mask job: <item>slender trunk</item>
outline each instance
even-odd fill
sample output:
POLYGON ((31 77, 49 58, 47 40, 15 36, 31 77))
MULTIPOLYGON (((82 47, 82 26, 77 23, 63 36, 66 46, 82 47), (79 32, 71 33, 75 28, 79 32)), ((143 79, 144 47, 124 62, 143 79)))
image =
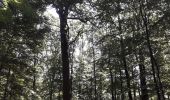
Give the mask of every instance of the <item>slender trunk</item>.
POLYGON ((144 56, 141 54, 143 54, 141 50, 139 52, 139 66, 140 76, 140 80, 141 94, 141 100, 149 100, 148 89, 147 91, 146 77, 146 72, 144 64, 144 56))
POLYGON ((93 100, 93 94, 92 96, 93 90, 93 77, 91 77, 90 81, 91 79, 90 86, 90 91, 89 96, 90 94, 89 98, 90 96, 90 100, 93 100))
MULTIPOLYGON (((32 84, 32 88, 34 92, 36 92, 36 76, 35 76, 35 71, 34 71, 34 75, 33 75, 33 84, 32 84)), ((35 94, 32 94, 32 99, 34 100, 35 99, 35 94)), ((35 69, 34 69, 35 70, 35 69)))
MULTIPOLYGON (((140 84, 138 82, 137 85, 138 88, 137 88, 139 96, 137 97, 141 97, 141 95, 140 84)), ((141 99, 140 98, 140 100, 141 100, 141 99)))
MULTIPOLYGON (((141 48, 139 48, 139 58, 136 52, 136 50, 134 47, 135 51, 134 52, 137 63, 138 61, 139 69, 140 83, 137 84, 139 88, 138 87, 138 91, 140 99, 141 100, 149 100, 148 89, 147 90, 146 77, 146 72, 144 64, 144 58, 143 53, 141 48)), ((138 19, 135 15, 135 18, 137 22, 137 29, 136 27, 137 31, 140 31, 139 28, 140 30, 139 21, 138 19)), ((133 32, 133 37, 134 39, 134 35, 135 35, 133 32)), ((132 30, 135 31, 135 29, 132 30)), ((133 41, 134 43, 136 42, 134 41, 133 41)), ((143 38, 142 36, 141 39, 143 38)))
POLYGON ((114 84, 113 80, 113 76, 110 62, 111 58, 110 55, 111 55, 110 51, 111 51, 110 47, 108 48, 109 50, 108 56, 109 58, 108 64, 110 75, 110 81, 111 85, 110 83, 111 87, 111 90, 110 88, 111 92, 112 100, 115 100, 114 93, 114 87, 113 82, 114 84))
MULTIPOLYGON (((115 88, 114 90, 115 94, 115 99, 113 100, 117 100, 117 86, 116 85, 114 86, 115 88)), ((115 69, 115 75, 114 80, 115 78, 115 84, 118 84, 117 83, 117 79, 116 75, 117 77, 116 72, 116 67, 115 69)))
MULTIPOLYGON (((134 100, 136 100, 136 87, 135 79, 135 75, 134 71, 136 70, 132 70, 133 83, 133 92, 134 100)), ((134 69, 133 67, 132 69, 134 69)))
POLYGON ((124 100, 125 97, 124 96, 123 83, 122 77, 123 79, 121 69, 119 67, 120 76, 120 80, 121 84, 120 82, 121 86, 120 89, 121 87, 121 99, 119 100, 124 100))
POLYGON ((69 73, 70 75, 69 70, 69 59, 68 46, 69 48, 68 43, 68 39, 67 34, 68 36, 68 29, 69 31, 67 24, 68 8, 69 8, 68 5, 61 4, 58 12, 60 20, 60 28, 61 44, 61 49, 62 57, 63 77, 63 100, 71 100, 70 86, 69 73))
POLYGON ((34 74, 33 79, 33 90, 36 91, 36 76, 34 74))
POLYGON ((165 100, 163 88, 162 83, 160 77, 159 67, 157 63, 155 58, 154 58, 152 49, 150 41, 150 32, 148 26, 148 19, 145 12, 144 14, 142 10, 142 9, 142 5, 140 8, 140 14, 141 14, 145 29, 146 36, 147 46, 149 50, 150 60, 153 73, 152 72, 155 84, 155 87, 157 92, 158 100, 165 100))
POLYGON ((111 90, 112 100, 115 100, 114 94, 113 81, 113 76, 111 68, 109 68, 110 74, 110 76, 111 80, 110 78, 111 84, 111 90))
POLYGON ((50 84, 50 89, 49 93, 50 97, 50 100, 53 100, 53 87, 55 75, 55 72, 52 72, 52 75, 50 81, 51 79, 50 84))
POLYGON ((134 100, 136 100, 136 89, 134 85, 133 92, 134 96, 134 100))
MULTIPOLYGON (((58 91, 59 93, 58 100, 61 100, 61 93, 62 87, 62 83, 59 83, 59 87, 58 91)), ((60 75, 60 81, 62 79, 62 75, 60 75)))
POLYGON ((121 36, 120 42, 121 50, 121 57, 123 64, 125 72, 127 85, 128 90, 128 94, 129 100, 133 100, 132 95, 130 82, 130 78, 127 65, 126 60, 125 53, 125 49, 122 35, 122 28, 120 20, 120 18, 118 15, 119 28, 119 32, 121 36))
POLYGON ((73 63, 71 66, 71 71, 70 75, 71 73, 70 85, 71 86, 70 89, 71 93, 70 91, 71 95, 70 93, 71 97, 72 99, 72 97, 73 85, 72 87, 73 83, 73 63))
POLYGON ((9 80, 11 71, 9 67, 8 71, 8 74, 6 75, 7 79, 6 81, 4 93, 3 98, 3 100, 7 100, 8 94, 9 89, 8 91, 9 84, 9 80))
POLYGON ((102 75, 100 75, 100 94, 98 95, 99 99, 97 100, 102 100, 102 92, 103 88, 102 81, 102 75))
POLYGON ((74 50, 75 52, 74 46, 76 45, 72 44, 74 45, 70 48, 72 51, 73 52, 69 55, 71 55, 70 58, 71 63, 70 61, 71 65, 71 71, 70 75, 71 73, 70 80, 70 85, 71 97, 72 99, 72 94, 73 88, 72 83, 73 85, 73 65, 74 59, 73 61, 74 55, 74 50))
POLYGON ((93 69, 94 83, 94 100, 97 100, 97 94, 96 83, 97 85, 96 78, 96 67, 95 60, 95 56, 94 43, 94 37, 92 37, 92 46, 93 60, 93 69))
POLYGON ((130 83, 130 78, 127 66, 126 61, 125 54, 124 53, 124 49, 122 48, 124 48, 123 44, 123 40, 121 38, 121 45, 122 51, 121 49, 122 53, 122 59, 125 72, 126 79, 128 91, 129 100, 133 100, 132 95, 130 83))
MULTIPOLYGON (((36 67, 35 69, 36 63, 36 59, 34 55, 34 64, 33 69, 34 67, 33 72, 33 79, 32 88, 35 93, 36 91, 36 67)), ((35 95, 33 93, 32 98, 33 99, 35 99, 35 95)))
POLYGON ((80 81, 81 82, 81 79, 79 79, 80 83, 79 81, 78 88, 79 86, 78 91, 79 97, 78 95, 79 100, 83 99, 81 98, 82 96, 81 97, 82 92, 81 89, 82 91, 81 85, 80 81))
POLYGON ((48 100, 52 100, 52 96, 53 94, 52 89, 53 91, 52 84, 52 79, 49 80, 51 80, 50 85, 50 89, 49 93, 50 99, 48 100))

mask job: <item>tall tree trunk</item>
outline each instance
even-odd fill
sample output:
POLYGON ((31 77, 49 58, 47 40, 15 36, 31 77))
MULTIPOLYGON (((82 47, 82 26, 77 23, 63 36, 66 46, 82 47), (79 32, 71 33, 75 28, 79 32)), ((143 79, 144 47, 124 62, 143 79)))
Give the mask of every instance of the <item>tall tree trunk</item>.
POLYGON ((111 52, 110 54, 111 48, 110 50, 111 45, 108 49, 109 49, 108 58, 109 58, 108 63, 109 70, 110 76, 110 81, 111 85, 110 83, 111 87, 111 90, 110 88, 111 92, 112 100, 115 100, 114 93, 114 89, 113 82, 114 84, 113 80, 113 76, 111 66, 110 62, 111 64, 110 60, 111 62, 111 56, 110 58, 111 52))
POLYGON ((121 52, 121 57, 123 64, 125 72, 126 79, 128 91, 128 94, 129 100, 133 100, 132 95, 130 82, 130 78, 127 65, 126 60, 125 53, 125 49, 122 35, 122 28, 119 15, 118 16, 119 28, 119 32, 121 36, 120 42, 121 52))
MULTIPOLYGON (((58 84, 59 84, 58 92, 59 92, 58 100, 62 100, 61 97, 62 85, 63 84, 59 82, 58 84)), ((62 80, 62 75, 60 75, 60 80, 62 80)))
POLYGON ((93 94, 92 96, 93 92, 93 76, 91 76, 90 81, 90 91, 89 96, 90 100, 93 100, 93 94))
MULTIPOLYGON (((141 92, 140 87, 140 83, 137 83, 137 85, 138 89, 137 87, 138 93, 138 97, 141 97, 141 92)), ((141 100, 141 99, 140 98, 140 100, 141 100)))
MULTIPOLYGON (((136 70, 132 70, 133 84, 132 82, 133 86, 133 94, 134 100, 136 100, 136 82, 135 84, 136 81, 135 76, 135 72, 134 71, 136 70)), ((134 67, 131 68, 134 69, 134 67)))
POLYGON ((148 19, 146 14, 142 7, 143 7, 143 3, 141 6, 140 4, 140 12, 143 22, 145 29, 146 36, 147 46, 149 50, 150 60, 153 73, 152 72, 155 84, 155 87, 157 92, 158 100, 165 100, 163 88, 162 83, 160 77, 159 67, 154 56, 153 57, 153 53, 150 41, 150 32, 148 26, 148 19))
POLYGON ((121 37, 121 47, 122 51, 121 49, 122 55, 122 59, 125 72, 126 79, 128 91, 128 94, 129 100, 133 100, 132 95, 130 82, 130 78, 127 66, 126 62, 125 53, 123 52, 125 52, 123 43, 123 39, 121 37))
POLYGON ((98 99, 96 100, 103 100, 102 97, 103 92, 102 94, 103 89, 102 80, 102 75, 100 75, 100 77, 99 82, 100 80, 99 85, 100 83, 99 88, 100 86, 99 90, 98 99))
POLYGON ((112 100, 115 100, 114 94, 113 81, 113 76, 111 68, 109 68, 110 76, 111 86, 111 90, 112 100))
MULTIPOLYGON (((113 100, 117 100, 117 87, 115 84, 114 88, 115 87, 114 91, 115 93, 115 99, 113 100)), ((116 70, 116 66, 115 68, 115 77, 114 75, 115 82, 117 85, 117 76, 116 78, 117 75, 116 70)))
POLYGON ((97 85, 96 78, 96 67, 95 60, 95 56, 94 43, 94 37, 92 35, 92 50, 93 56, 92 54, 93 58, 93 69, 94 83, 94 100, 97 100, 97 94, 96 83, 97 85))
MULTIPOLYGON (((33 79, 32 88, 35 93, 36 91, 36 67, 35 69, 36 63, 36 59, 34 54, 34 64, 33 69, 34 67, 33 72, 33 79)), ((35 94, 33 94, 32 97, 33 100, 35 99, 35 94)))
POLYGON ((124 100, 125 97, 124 96, 123 83, 122 77, 123 79, 122 75, 122 72, 120 67, 119 66, 120 78, 120 83, 121 81, 120 85, 121 87, 120 86, 121 92, 121 99, 119 100, 124 100))
MULTIPOLYGON (((139 73, 140 83, 137 83, 139 96, 140 98, 140 100, 149 100, 148 89, 147 90, 146 77, 146 72, 144 64, 144 60, 145 60, 143 55, 143 51, 142 48, 144 47, 139 48, 138 53, 139 53, 138 56, 136 51, 138 50, 134 47, 136 47, 136 45, 132 48, 134 48, 134 52, 137 63, 138 61, 139 69, 139 73)), ((139 31, 141 31, 138 29, 140 29, 138 17, 137 19, 137 16, 134 15, 137 22, 137 23, 136 27, 137 26, 136 30, 139 31)), ((135 33, 133 33, 133 39, 135 37, 135 33)), ((133 43, 137 42, 135 40, 134 39, 133 43)), ((135 32, 135 30, 133 27, 133 32, 135 32)), ((141 39, 143 38, 142 36, 141 39)))
POLYGON ((55 76, 55 72, 52 72, 52 75, 50 81, 50 92, 49 90, 50 99, 48 100, 53 100, 53 87, 55 76))
POLYGON ((70 60, 71 66, 70 64, 71 70, 70 76, 71 74, 70 79, 70 85, 71 97, 72 99, 72 94, 73 88, 72 83, 73 85, 73 66, 74 60, 74 56, 75 48, 74 50, 75 44, 74 44, 70 47, 71 51, 70 56, 70 60))
POLYGON ((69 6, 67 5, 65 5, 61 3, 59 8, 58 15, 59 13, 60 25, 60 31, 61 41, 61 45, 62 61, 62 65, 63 69, 62 67, 63 73, 62 72, 63 76, 63 100, 71 100, 70 86, 69 73, 70 75, 69 70, 69 60, 68 45, 68 36, 67 38, 69 28, 68 27, 67 23, 68 11, 69 6))
POLYGON ((139 50, 139 65, 140 77, 140 81, 141 95, 141 100, 149 100, 148 89, 147 91, 146 77, 146 72, 144 64, 144 56, 141 54, 143 54, 141 50, 139 50))
POLYGON ((9 83, 9 79, 11 75, 10 72, 11 74, 11 69, 9 67, 8 72, 6 76, 7 80, 6 81, 5 88, 3 96, 3 100, 7 100, 8 94, 9 89, 8 91, 9 83))
POLYGON ((83 99, 82 98, 81 93, 82 95, 82 89, 81 85, 82 87, 81 82, 81 77, 79 80, 80 82, 78 84, 78 96, 79 100, 83 99))

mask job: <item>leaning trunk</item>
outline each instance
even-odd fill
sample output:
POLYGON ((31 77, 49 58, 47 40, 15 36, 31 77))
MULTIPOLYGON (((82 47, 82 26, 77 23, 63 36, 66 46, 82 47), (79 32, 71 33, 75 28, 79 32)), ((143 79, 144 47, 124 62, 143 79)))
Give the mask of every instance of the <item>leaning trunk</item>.
POLYGON ((146 37, 147 45, 149 52, 151 65, 153 73, 152 73, 153 75, 155 86, 158 98, 158 100, 165 100, 163 88, 162 83, 160 77, 159 67, 154 56, 153 57, 153 53, 150 41, 150 33, 148 25, 148 19, 146 14, 144 10, 143 12, 142 6, 144 5, 141 5, 140 8, 140 12, 143 22, 145 29, 146 37))

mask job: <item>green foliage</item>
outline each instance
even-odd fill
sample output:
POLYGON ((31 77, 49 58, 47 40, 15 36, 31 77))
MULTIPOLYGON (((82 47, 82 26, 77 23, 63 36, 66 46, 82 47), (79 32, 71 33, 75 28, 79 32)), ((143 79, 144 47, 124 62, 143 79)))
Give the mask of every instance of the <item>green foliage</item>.
POLYGON ((11 22, 13 20, 14 14, 16 17, 16 14, 19 14, 19 16, 26 16, 28 17, 35 16, 35 13, 31 7, 31 6, 27 0, 4 0, 3 3, 4 1, 3 5, 4 4, 2 8, 0 8, 0 22, 7 23, 11 22))
POLYGON ((5 100, 62 100, 62 88, 63 82, 62 78, 61 55, 59 33, 59 22, 53 17, 46 19, 43 14, 47 6, 55 7, 56 11, 67 6, 69 7, 69 11, 68 27, 69 31, 68 38, 70 43, 68 52, 70 53, 69 57, 70 63, 70 78, 72 85, 72 99, 92 100, 96 97, 97 100, 111 100, 112 92, 116 100, 128 100, 128 93, 131 89, 133 95, 133 99, 136 100, 141 99, 140 93, 142 92, 141 79, 141 73, 145 76, 149 99, 153 98, 155 100, 157 99, 157 95, 155 91, 155 82, 153 79, 153 72, 155 70, 156 80, 160 75, 160 79, 163 85, 163 89, 167 98, 170 94, 170 74, 169 76, 170 68, 170 46, 169 42, 170 37, 169 33, 170 24, 169 9, 169 0, 146 0, 148 2, 131 0, 3 0, 3 7, 0 8, 0 99, 5 100), (148 41, 146 33, 147 28, 149 32, 149 40, 153 58, 151 62, 151 54, 148 47, 148 41), (139 65, 144 65, 146 73, 142 72, 139 65), (130 80, 130 87, 128 87, 127 80, 130 80), (127 79, 126 69, 129 75, 127 79), (86 24, 82 23, 84 19, 85 19, 86 24), (154 70, 152 68, 152 63, 154 66, 154 70), (95 95, 95 88, 97 92, 95 95))

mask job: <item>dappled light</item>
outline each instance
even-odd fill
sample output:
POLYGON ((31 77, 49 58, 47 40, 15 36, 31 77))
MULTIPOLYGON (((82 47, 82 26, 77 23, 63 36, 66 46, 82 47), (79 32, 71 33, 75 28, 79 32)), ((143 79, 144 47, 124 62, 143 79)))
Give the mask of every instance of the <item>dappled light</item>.
POLYGON ((0 0, 0 100, 170 100, 170 26, 170 0, 0 0))

